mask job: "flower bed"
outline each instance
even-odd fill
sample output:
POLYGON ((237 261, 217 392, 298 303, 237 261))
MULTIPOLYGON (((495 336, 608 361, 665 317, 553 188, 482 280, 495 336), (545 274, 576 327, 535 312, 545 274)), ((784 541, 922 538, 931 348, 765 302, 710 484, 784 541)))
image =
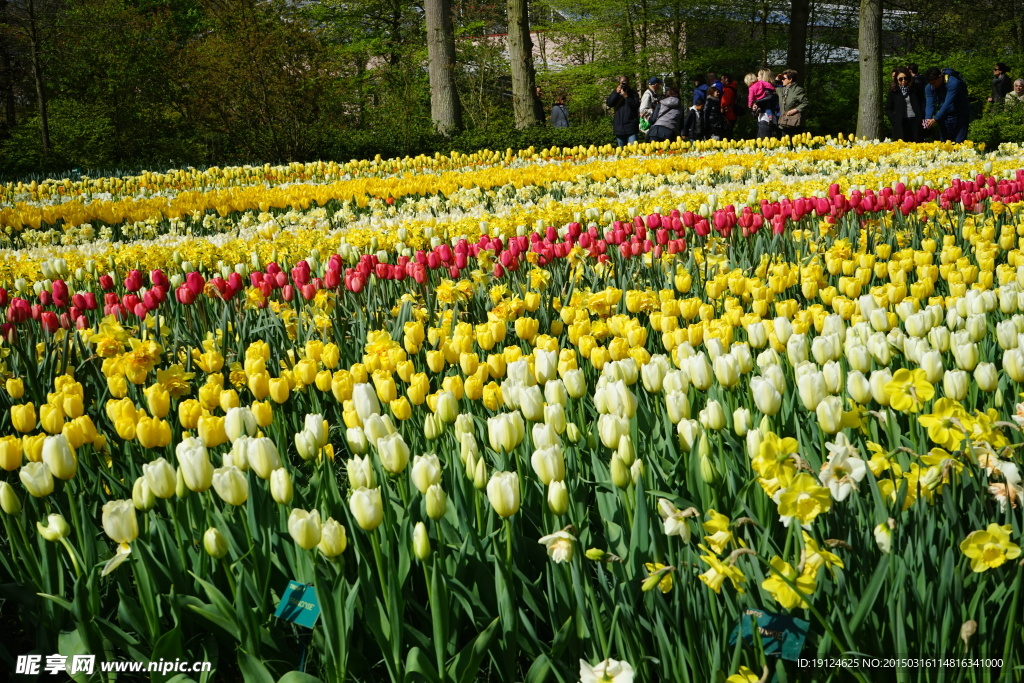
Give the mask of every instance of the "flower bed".
MULTIPOLYGON (((874 145, 809 137, 762 147, 659 145, 618 152, 598 148, 164 174, 12 187, 0 212, 11 246, 0 255, 5 428, 0 444, 0 501, 10 550, 0 565, 23 627, 21 649, 122 658, 210 660, 224 676, 301 678, 295 668, 327 680, 712 680, 757 680, 766 668, 789 680, 813 675, 792 657, 817 660, 820 680, 876 680, 853 656, 979 659, 990 681, 1024 664, 1021 606, 1020 382, 1024 382, 1023 170, 1015 147, 986 154, 968 145, 874 145), (273 615, 290 580, 314 585, 322 612, 312 630, 273 615), (786 624, 790 646, 774 626, 747 638, 752 615, 786 624)), ((938 668, 902 663, 923 680, 938 680, 938 668)))

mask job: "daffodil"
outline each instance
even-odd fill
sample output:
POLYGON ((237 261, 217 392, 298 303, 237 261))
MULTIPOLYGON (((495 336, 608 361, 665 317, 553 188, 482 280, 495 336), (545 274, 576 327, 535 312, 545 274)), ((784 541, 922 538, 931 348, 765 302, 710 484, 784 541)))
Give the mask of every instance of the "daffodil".
POLYGON ((884 389, 892 408, 897 411, 915 413, 919 412, 925 402, 932 399, 935 393, 934 385, 928 382, 926 372, 919 368, 912 370, 901 368, 895 372, 892 379, 884 385, 884 389))
POLYGON ((676 568, 659 563, 644 563, 649 575, 643 583, 642 588, 643 591, 649 591, 656 587, 664 594, 669 593, 672 589, 674 584, 672 575, 676 568))
POLYGON ((967 418, 967 414, 960 403, 946 397, 937 399, 932 408, 932 413, 919 416, 918 420, 927 431, 929 439, 942 448, 948 450, 958 449, 966 436, 957 423, 967 418))
POLYGON ((712 590, 716 593, 720 593, 725 580, 729 578, 734 589, 741 593, 745 592, 741 584, 746 582, 746 577, 743 572, 733 565, 720 560, 704 546, 699 546, 706 553, 700 556, 701 560, 709 565, 709 569, 697 577, 702 581, 712 590))
POLYGON ((817 543, 806 531, 802 531, 802 536, 804 543, 804 553, 805 573, 809 573, 814 574, 819 567, 826 566, 831 573, 833 567, 845 568, 843 561, 835 554, 820 548, 817 543))
POLYGON ((761 585, 783 609, 793 609, 797 607, 809 607, 807 598, 813 594, 817 585, 815 578, 807 573, 799 574, 796 569, 779 557, 774 557, 770 562, 771 574, 761 585))
POLYGON ((761 679, 752 670, 745 666, 740 666, 740 667, 737 673, 730 676, 726 679, 726 683, 757 683, 761 679))
POLYGON ((702 525, 704 530, 710 534, 704 537, 711 549, 717 554, 723 553, 725 549, 734 539, 734 535, 730 528, 731 524, 729 518, 713 509, 709 509, 706 513, 707 520, 702 525))
POLYGON ((986 529, 972 532, 960 543, 960 548, 964 555, 971 559, 971 567, 974 572, 981 572, 1001 566, 1009 560, 1013 560, 1021 555, 1021 547, 1010 540, 1011 526, 991 523, 986 529))
POLYGON ((802 472, 795 476, 791 485, 776 495, 779 508, 779 513, 785 524, 790 519, 795 519, 804 526, 809 525, 818 515, 826 512, 831 508, 832 500, 829 489, 818 485, 814 478, 809 474, 802 472))

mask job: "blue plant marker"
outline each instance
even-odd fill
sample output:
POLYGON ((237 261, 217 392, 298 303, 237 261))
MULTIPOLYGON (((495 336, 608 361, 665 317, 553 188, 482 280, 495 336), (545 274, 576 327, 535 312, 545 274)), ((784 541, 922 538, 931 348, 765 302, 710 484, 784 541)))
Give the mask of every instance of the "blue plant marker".
POLYGON ((740 625, 733 629, 729 641, 730 646, 735 645, 737 638, 741 637, 749 644, 753 644, 753 627, 758 628, 765 653, 796 662, 800 657, 809 627, 809 622, 786 615, 759 610, 747 609, 741 619, 740 625))
POLYGON ((321 609, 315 587, 311 584, 305 584, 295 581, 290 581, 288 587, 284 593, 275 611, 275 616, 305 627, 312 629, 318 619, 321 609))

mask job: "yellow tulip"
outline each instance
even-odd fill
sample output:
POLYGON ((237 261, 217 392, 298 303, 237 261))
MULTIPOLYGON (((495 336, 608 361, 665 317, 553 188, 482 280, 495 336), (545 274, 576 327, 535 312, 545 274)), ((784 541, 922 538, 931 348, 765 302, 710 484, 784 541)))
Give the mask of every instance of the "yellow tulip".
POLYGON ((12 426, 19 432, 26 433, 35 429, 37 421, 35 407, 33 403, 30 402, 25 404, 12 406, 10 411, 12 426))
POLYGON ((7 392, 12 399, 19 400, 24 396, 24 383, 22 378, 10 378, 6 380, 5 387, 7 392))

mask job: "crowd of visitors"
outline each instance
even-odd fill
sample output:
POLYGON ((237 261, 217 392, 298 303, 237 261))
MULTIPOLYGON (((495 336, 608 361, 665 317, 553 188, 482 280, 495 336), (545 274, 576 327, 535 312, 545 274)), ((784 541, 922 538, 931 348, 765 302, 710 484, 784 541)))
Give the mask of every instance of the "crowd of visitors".
MULTIPOLYGON (((808 99, 795 70, 787 69, 778 74, 767 68, 746 75, 740 85, 729 73, 709 73, 693 82, 692 95, 682 93, 676 86, 668 86, 657 76, 651 77, 640 93, 632 87, 628 76, 620 76, 615 89, 606 99, 605 106, 611 115, 614 136, 619 147, 644 138, 651 143, 669 140, 720 140, 733 138, 738 121, 749 115, 759 138, 798 134, 805 131, 808 99)), ((885 102, 885 113, 891 126, 891 139, 919 143, 929 136, 956 142, 965 141, 968 132, 969 106, 966 83, 956 69, 931 67, 921 74, 917 64, 911 63, 893 70, 885 102)), ((994 110, 1024 105, 1024 79, 1012 80, 1008 66, 1000 62, 994 65, 989 104, 994 110)), ((564 93, 559 93, 551 110, 551 126, 568 127, 570 121, 564 93)), ((538 87, 536 95, 540 121, 545 121, 538 87)))
POLYGON ((781 134, 797 134, 803 131, 805 111, 808 103, 804 91, 797 83, 797 71, 787 70, 776 76, 771 70, 766 69, 745 76, 746 94, 741 94, 737 83, 731 74, 710 72, 704 77, 695 81, 689 108, 684 109, 679 89, 670 86, 662 93, 663 84, 659 76, 650 78, 641 96, 630 86, 628 77, 621 76, 615 91, 608 96, 605 105, 612 113, 614 134, 620 146, 636 140, 640 134, 646 134, 647 140, 654 142, 681 138, 687 140, 720 140, 733 138, 736 125, 741 116, 749 112, 756 122, 758 137, 771 137, 781 134))

